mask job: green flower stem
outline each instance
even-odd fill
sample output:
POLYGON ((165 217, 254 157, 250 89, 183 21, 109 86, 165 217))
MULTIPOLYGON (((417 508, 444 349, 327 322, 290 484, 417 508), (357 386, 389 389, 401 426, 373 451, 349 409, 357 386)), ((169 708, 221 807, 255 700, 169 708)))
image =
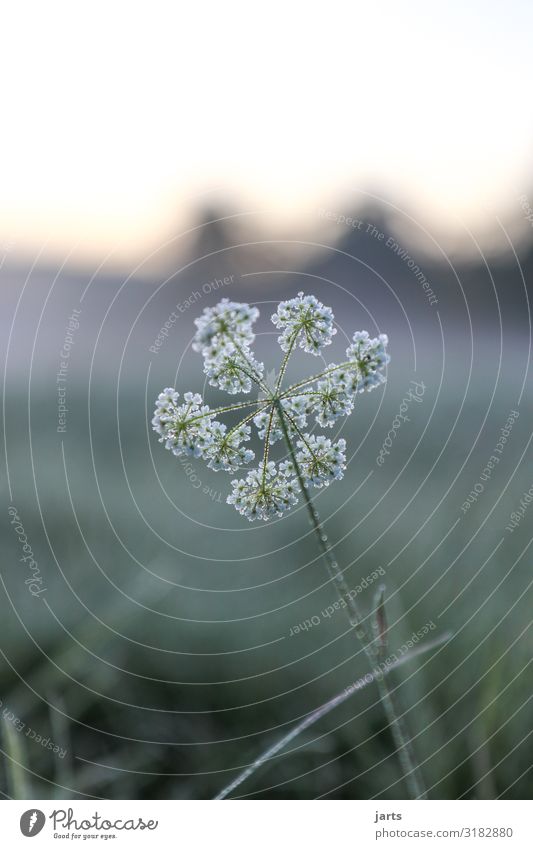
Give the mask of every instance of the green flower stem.
POLYGON ((289 395, 296 394, 294 391, 324 377, 343 368, 352 367, 356 369, 358 368, 357 364, 353 361, 347 361, 332 368, 324 370, 324 371, 290 386, 281 394, 280 398, 284 399, 289 395))
POLYGON ((273 403, 272 406, 269 418, 267 429, 265 436, 265 443, 263 456, 262 473, 262 480, 263 488, 265 484, 267 468, 269 451, 270 445, 270 439, 273 423, 274 410, 275 408, 273 403))
MULTIPOLYGON (((241 409, 254 405, 258 405, 265 402, 262 400, 257 400, 252 400, 218 408, 213 409, 208 412, 187 420, 188 423, 197 421, 209 416, 214 416, 223 413, 241 409)), ((254 415, 256 415, 258 411, 254 411, 254 415)))
MULTIPOLYGON (((342 692, 308 715, 278 741, 267 749, 248 766, 239 773, 236 778, 217 795, 214 799, 221 800, 226 798, 261 767, 276 756, 301 734, 333 710, 359 692, 375 680, 375 674, 371 673, 357 680, 342 692)), ((390 664, 385 671, 387 675, 394 670, 421 655, 426 654, 447 642, 452 636, 451 631, 446 633, 427 644, 413 649, 399 659, 390 664)), ((305 740, 298 748, 306 746, 305 740)))
POLYGON ((426 798, 426 794, 411 742, 395 709, 390 688, 381 667, 376 665, 376 650, 373 638, 369 634, 365 624, 365 618, 360 611, 357 603, 351 593, 323 528, 317 511, 305 485, 283 414, 282 402, 278 399, 273 403, 277 408, 285 441, 295 469, 300 487, 318 543, 322 552, 328 573, 341 601, 345 602, 350 623, 362 645, 369 661, 377 684, 380 697, 391 730, 410 797, 414 799, 426 798))
MULTIPOLYGON (((262 380, 259 374, 254 371, 250 372, 246 371, 244 368, 240 367, 243 372, 247 374, 254 383, 265 392, 268 394, 268 389, 265 384, 262 380)), ((249 363, 243 351, 241 346, 234 339, 231 334, 227 334, 235 348, 239 353, 245 362, 245 363, 249 363)))
POLYGON ((317 464, 319 461, 317 455, 315 454, 306 437, 302 432, 290 414, 284 409, 284 414, 291 424, 303 442, 313 458, 317 464))
MULTIPOLYGON (((281 384, 283 380, 290 356, 300 332, 300 327, 294 333, 288 345, 284 358, 282 362, 272 398, 271 397, 272 406, 265 438, 265 444, 263 460, 262 480, 264 486, 266 479, 266 474, 270 444, 270 439, 273 423, 274 414, 276 407, 275 398, 278 398, 281 384)), ((281 405, 279 405, 278 412, 281 408, 281 405)))
POLYGON ((247 424, 253 418, 263 412, 268 408, 269 404, 265 404, 264 406, 257 410, 252 411, 251 413, 247 415, 237 424, 228 431, 224 438, 227 439, 236 431, 242 426, 247 424))

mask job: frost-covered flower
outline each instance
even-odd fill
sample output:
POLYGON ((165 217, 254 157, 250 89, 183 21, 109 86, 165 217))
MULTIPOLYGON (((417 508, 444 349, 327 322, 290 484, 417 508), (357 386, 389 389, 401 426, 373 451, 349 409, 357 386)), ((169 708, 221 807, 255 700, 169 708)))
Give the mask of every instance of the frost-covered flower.
POLYGON ((211 412, 209 406, 202 404, 202 398, 199 394, 185 393, 183 398, 184 403, 180 405, 176 404, 180 395, 171 388, 160 394, 156 403, 156 408, 152 423, 153 430, 160 435, 160 441, 177 456, 186 455, 198 457, 202 456, 205 446, 211 441, 210 430, 210 424, 215 414, 211 412))
POLYGON ((326 307, 313 296, 304 294, 300 292, 296 298, 281 302, 271 319, 275 326, 282 331, 278 341, 283 351, 288 351, 295 343, 295 338, 299 338, 299 347, 309 353, 318 355, 324 346, 331 344, 332 338, 336 331, 333 325, 333 314, 330 308, 326 307))
MULTIPOLYGON (((285 420, 286 427, 291 437, 296 437, 299 431, 307 427, 307 415, 312 409, 308 396, 302 395, 286 399, 281 399, 281 406, 286 413, 285 420)), ((271 407, 262 411, 254 417, 254 422, 258 430, 258 435, 260 439, 265 439, 267 434, 271 417, 271 407)), ((279 416, 278 410, 275 409, 272 416, 272 424, 270 428, 269 441, 271 445, 283 437, 283 432, 279 416)))
POLYGON ((215 307, 207 307, 199 318, 195 319, 197 329, 192 346, 194 350, 211 357, 218 354, 223 350, 234 350, 236 346, 242 347, 251 345, 255 338, 252 327, 259 315, 258 309, 247 304, 233 302, 224 297, 215 307))
POLYGON ((206 357, 204 361, 204 370, 208 377, 210 385, 226 391, 230 394, 247 393, 251 391, 253 381, 261 380, 265 366, 256 360, 247 348, 233 349, 230 346, 229 350, 221 350, 214 356, 206 357))
MULTIPOLYGON (((281 516, 296 503, 299 486, 322 487, 343 476, 346 465, 346 444, 343 438, 334 443, 324 435, 309 433, 308 416, 313 415, 320 428, 332 427, 338 419, 353 412, 356 394, 385 382, 384 372, 390 358, 386 352, 388 339, 384 334, 372 340, 367 332, 356 332, 347 351, 347 362, 329 365, 318 374, 286 387, 282 385, 288 361, 287 355, 278 369, 265 372, 264 365, 256 360, 250 347, 254 339, 252 327, 258 316, 257 308, 223 299, 217 306, 207 308, 196 321, 197 329, 193 345, 204 357, 204 369, 210 385, 231 394, 249 393, 254 386, 258 396, 214 409, 204 404, 201 395, 186 392, 180 405, 179 394, 172 388, 167 388, 158 397, 152 425, 164 445, 175 454, 202 457, 211 470, 233 473, 254 459, 254 451, 247 446, 252 436, 251 420, 255 424, 257 436, 264 441, 261 465, 248 471, 245 477, 234 480, 227 501, 251 521, 281 516), (290 457, 277 464, 271 459, 272 446, 283 438, 287 443, 290 457), (227 425, 217 418, 223 414, 234 415, 239 410, 241 422, 227 425)), ((332 311, 313 297, 301 294, 280 304, 272 320, 281 333, 278 341, 288 356, 297 346, 315 355, 330 344, 335 333, 332 311)))
POLYGON ((235 506, 239 513, 252 521, 256 519, 266 520, 281 515, 298 502, 296 481, 285 474, 280 474, 274 462, 270 461, 263 467, 251 470, 245 479, 231 481, 233 491, 227 498, 227 503, 235 506))
POLYGON ((154 416, 152 420, 152 424, 157 432, 161 433, 160 427, 163 420, 163 423, 171 413, 175 411, 179 397, 179 393, 172 388, 165 388, 158 396, 154 416))
POLYGON ((391 358, 386 352, 388 338, 386 334, 381 334, 376 338, 371 339, 366 331, 355 332, 353 342, 346 350, 347 358, 356 364, 359 372, 358 385, 358 392, 372 389, 387 380, 383 373, 391 358))
POLYGON ((241 443, 250 440, 251 427, 242 424, 228 431, 225 424, 215 421, 209 427, 211 440, 204 450, 203 455, 207 462, 208 467, 216 471, 223 470, 232 472, 237 470, 240 466, 247 464, 253 460, 255 455, 251 449, 244 447, 241 443))
MULTIPOLYGON (((305 435, 306 439, 297 441, 298 451, 296 455, 296 460, 306 488, 310 485, 317 487, 328 486, 331 481, 342 478, 346 464, 346 458, 345 454, 346 444, 345 440, 341 439, 334 443, 322 435, 305 435)), ((296 470, 292 461, 288 460, 280 463, 280 469, 284 474, 295 475, 296 470)))
POLYGON ((328 367, 333 369, 328 376, 333 385, 345 392, 349 397, 353 399, 358 390, 359 376, 359 371, 355 364, 351 363, 337 367, 332 366, 328 367))
MULTIPOLYGON (((336 378, 334 371, 322 380, 318 381, 316 390, 309 396, 313 410, 316 414, 316 422, 323 427, 332 427, 338 418, 349 415, 354 408, 353 392, 348 392, 336 378)), ((327 370, 331 370, 333 366, 329 365, 327 370)))

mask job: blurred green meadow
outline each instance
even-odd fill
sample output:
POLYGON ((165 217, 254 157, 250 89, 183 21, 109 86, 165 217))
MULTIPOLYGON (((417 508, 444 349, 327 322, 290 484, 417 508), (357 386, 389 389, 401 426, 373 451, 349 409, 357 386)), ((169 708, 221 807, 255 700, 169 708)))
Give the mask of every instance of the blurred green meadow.
MULTIPOLYGON (((225 503, 232 476, 211 471, 199 459, 176 459, 159 444, 150 424, 155 399, 164 386, 201 392, 212 407, 226 397, 206 384, 200 356, 190 350, 195 316, 224 296, 257 304, 261 311, 255 349, 269 373, 279 367, 280 353, 269 317, 276 302, 304 289, 334 308, 339 330, 326 363, 336 359, 355 330, 389 333, 391 358, 386 386, 359 397, 353 415, 331 434, 346 438, 349 463, 344 479, 316 493, 316 504, 347 581, 363 610, 370 615, 378 585, 385 584, 391 659, 452 631, 448 643, 403 665, 390 676, 432 798, 527 798, 531 793, 531 508, 523 496, 532 488, 531 437, 530 323, 525 279, 533 264, 531 251, 524 260, 525 278, 509 258, 491 260, 491 278, 482 262, 456 268, 426 256, 418 260, 439 300, 431 305, 404 259, 371 237, 349 232, 335 247, 306 257, 287 249, 281 273, 278 253, 258 242, 236 243, 206 226, 191 263, 159 282, 128 276, 97 279, 75 271, 8 269, 3 295, 4 423, 0 660, 1 793, 16 798, 208 798, 214 796, 244 768, 299 721, 368 672, 367 663, 330 586, 302 504, 278 521, 250 524, 225 503), (70 338, 67 366, 60 353, 70 338), (172 310, 177 317, 159 337, 172 310), (408 419, 393 427, 401 408, 408 419)), ((375 687, 369 685, 319 721, 244 784, 235 794, 263 798, 404 798, 406 790, 375 687)), ((289 381, 316 372, 317 359, 299 352, 290 367, 289 381)))
MULTIPOLYGON (((15 505, 42 572, 46 592, 36 599, 27 591, 17 538, 5 520, 2 538, 3 607, 1 684, 3 749, 2 793, 38 798, 58 796, 210 798, 293 723, 367 672, 366 662, 342 610, 323 614, 335 601, 302 509, 265 526, 248 525, 224 502, 230 478, 209 471, 197 459, 183 464, 164 451, 149 429, 144 387, 126 387, 115 406, 112 385, 98 384, 98 399, 91 402, 91 431, 70 422, 64 436, 35 424, 37 418, 50 423, 50 398, 32 392, 32 446, 23 425, 27 395, 14 392, 7 398, 7 431, 18 431, 8 454, 15 505), (34 739, 28 728, 67 751, 61 758, 34 739)), ((449 644, 393 673, 394 684, 432 797, 523 798, 531 792, 530 753, 531 710, 530 555, 526 549, 527 522, 510 535, 504 528, 517 496, 531 486, 530 467, 518 464, 509 493, 500 494, 521 454, 531 408, 524 402, 504 460, 480 499, 464 515, 460 509, 517 397, 513 386, 501 387, 494 416, 457 481, 453 483, 480 415, 482 382, 470 392, 453 435, 439 460, 458 408, 452 380, 438 398, 438 413, 424 434, 436 397, 433 384, 402 430, 381 469, 374 461, 406 387, 390 377, 386 397, 372 392, 342 431, 354 455, 344 480, 319 493, 317 503, 351 587, 378 569, 386 586, 391 651, 431 623, 431 637, 451 628, 455 634, 449 644)), ((405 792, 374 688, 355 694, 239 790, 261 798, 362 797, 402 798, 405 792)), ((72 411, 87 407, 87 392, 69 393, 72 411)), ((371 581, 357 599, 370 611, 374 589, 371 581)), ((191 370, 186 388, 195 387, 191 370)))

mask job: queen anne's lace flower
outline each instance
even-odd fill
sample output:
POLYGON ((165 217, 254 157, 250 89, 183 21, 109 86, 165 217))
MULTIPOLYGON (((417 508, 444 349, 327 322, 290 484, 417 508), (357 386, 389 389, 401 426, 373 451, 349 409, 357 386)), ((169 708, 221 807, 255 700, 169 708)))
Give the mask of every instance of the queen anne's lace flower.
POLYGON ((330 343, 335 332, 332 312, 314 297, 301 294, 280 304, 272 320, 281 332, 278 342, 287 355, 273 380, 263 379, 264 367, 253 356, 250 347, 254 339, 252 327, 258 316, 257 308, 223 299, 217 306, 207 308, 196 322, 197 330, 192 347, 203 354, 205 371, 210 384, 233 395, 240 392, 249 393, 254 384, 258 391, 257 398, 211 410, 198 394, 186 393, 180 405, 178 392, 168 387, 158 397, 152 424, 162 443, 175 454, 202 457, 212 470, 233 472, 254 459, 254 452, 244 444, 251 440, 250 422, 253 418, 260 439, 264 440, 263 461, 259 467, 248 471, 245 478, 233 480, 228 502, 251 521, 281 516, 296 503, 299 485, 321 487, 341 478, 346 467, 345 439, 333 443, 323 435, 309 434, 308 418, 312 413, 320 427, 331 427, 339 418, 352 413, 356 394, 385 381, 384 371, 390 358, 386 352, 387 338, 384 334, 372 340, 366 332, 355 333, 344 363, 330 365, 319 374, 283 389, 281 385, 289 356, 296 346, 316 355, 330 343), (287 443, 290 457, 277 465, 270 457, 271 446, 283 437, 287 443), (217 419, 218 414, 231 413, 239 409, 244 417, 240 423, 229 428, 217 419))
POLYGON ((330 308, 326 307, 313 296, 305 296, 301 291, 297 297, 280 303, 276 312, 272 316, 272 321, 277 328, 282 331, 278 341, 283 351, 288 351, 295 343, 295 339, 299 337, 299 346, 307 352, 318 355, 324 346, 331 344, 332 338, 336 331, 333 325, 333 314, 330 308))
POLYGON ((260 519, 266 520, 281 515, 297 503, 297 485, 295 480, 283 474, 279 474, 275 463, 271 461, 263 467, 251 470, 245 479, 231 481, 233 491, 227 498, 227 504, 233 504, 241 515, 246 516, 249 520, 260 519))
POLYGON ((252 327, 259 315, 258 309, 242 303, 231 302, 227 298, 223 298, 216 306, 204 309, 203 315, 194 320, 197 328, 192 347, 206 356, 213 356, 215 349, 218 353, 222 350, 232 350, 237 346, 248 346, 252 344, 255 338, 252 327))
POLYGON ((166 388, 159 395, 156 402, 156 407, 153 419, 152 420, 153 429, 160 433, 162 432, 160 428, 166 421, 171 414, 175 411, 179 397, 179 393, 172 388, 166 388))
POLYGON ((346 365, 341 367, 329 366, 332 370, 327 376, 333 385, 340 389, 353 399, 358 390, 359 376, 358 370, 351 362, 346 365))
MULTIPOLYGON (((346 463, 345 449, 347 444, 343 438, 334 443, 322 435, 308 435, 306 439, 297 441, 298 451, 296 455, 296 460, 305 486, 312 485, 318 487, 327 486, 333 480, 342 478, 346 463)), ((280 469, 284 474, 295 475, 296 471, 293 461, 289 460, 280 463, 280 469)))
POLYGON ((359 372, 358 383, 358 392, 372 389, 387 380, 383 373, 391 358, 386 352, 388 338, 386 334, 381 334, 376 338, 371 339, 366 331, 355 332, 352 344, 346 350, 348 359, 356 364, 359 372))
MULTIPOLYGON (((316 422, 323 427, 332 427, 338 418, 349 415, 354 408, 353 392, 349 392, 336 378, 334 371, 326 376, 324 380, 318 381, 316 389, 309 397, 312 409, 316 414, 316 422)), ((331 370, 333 366, 329 365, 327 370, 331 370)))
POLYGON ((177 405, 179 394, 172 389, 167 389, 158 396, 155 414, 152 420, 153 430, 160 434, 160 441, 177 456, 184 455, 199 457, 204 453, 205 446, 211 442, 210 424, 215 414, 211 412, 209 406, 202 404, 202 398, 199 394, 185 393, 183 404, 177 405))
POLYGON ((210 385, 226 391, 230 394, 236 394, 240 392, 247 393, 251 391, 253 381, 261 380, 264 369, 263 364, 256 361, 247 348, 231 349, 219 352, 216 356, 204 358, 204 370, 208 377, 210 385))
MULTIPOLYGON (((295 437, 302 430, 307 427, 307 415, 312 409, 308 396, 303 395, 281 400, 282 407, 286 414, 285 419, 285 423, 290 436, 295 437)), ((271 417, 271 408, 262 411, 254 417, 254 422, 258 430, 258 435, 260 439, 265 439, 268 431, 271 417)), ((283 432, 278 411, 275 409, 272 418, 272 423, 270 427, 269 440, 271 445, 283 437, 283 432)))
POLYGON ((214 421, 210 427, 211 440, 204 450, 203 455, 207 462, 208 467, 216 471, 222 470, 234 472, 241 466, 247 464, 253 460, 255 455, 252 450, 241 445, 242 442, 249 441, 251 428, 245 425, 239 425, 228 432, 225 424, 214 421))

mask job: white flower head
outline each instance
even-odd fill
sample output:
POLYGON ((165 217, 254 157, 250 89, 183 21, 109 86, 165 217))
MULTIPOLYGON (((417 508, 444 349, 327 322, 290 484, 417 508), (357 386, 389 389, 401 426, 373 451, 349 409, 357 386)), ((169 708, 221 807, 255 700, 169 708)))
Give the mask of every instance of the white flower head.
POLYGON ((275 326, 282 331, 278 341, 283 351, 288 351, 299 336, 299 347, 309 353, 318 355, 325 346, 331 344, 333 335, 337 332, 333 324, 333 314, 331 309, 325 306, 312 295, 305 295, 301 291, 296 298, 281 302, 271 319, 275 326))
POLYGON ((254 458, 254 453, 251 449, 244 447, 241 443, 250 440, 251 427, 244 425, 240 425, 228 431, 225 424, 215 421, 210 426, 211 441, 204 449, 203 455, 207 462, 208 467, 216 471, 222 470, 233 472, 243 465, 250 463, 254 458))
POLYGON ((251 470, 245 479, 231 481, 233 491, 227 498, 227 503, 235 506, 239 513, 252 521, 256 519, 267 520, 276 516, 280 516, 298 502, 296 481, 285 474, 280 474, 274 462, 270 461, 263 467, 251 470))
POLYGON ((233 302, 224 297, 216 306, 204 308, 203 315, 194 320, 197 328, 192 346, 195 351, 199 351, 205 356, 215 356, 225 350, 233 350, 237 346, 250 346, 256 338, 251 328, 259 315, 258 309, 247 304, 233 302))
MULTIPOLYGON (((280 403, 285 413, 285 424, 290 436, 295 437, 303 429, 307 427, 307 414, 311 412, 312 406, 308 396, 301 395, 286 399, 282 399, 280 403)), ((276 408, 271 416, 271 408, 262 411, 254 417, 254 423, 258 429, 258 437, 263 440, 269 435, 269 443, 273 444, 284 437, 278 410, 276 408)))
MULTIPOLYGON (((298 451, 296 455, 296 460, 306 488, 311 485, 318 488, 329 485, 331 481, 342 479, 346 465, 346 458, 345 454, 346 446, 345 440, 341 439, 334 443, 322 435, 314 435, 304 434, 305 438, 297 442, 298 451)), ((280 468, 284 474, 295 475, 296 471, 293 461, 289 460, 281 463, 280 468)))
POLYGON ((186 455, 198 457, 202 456, 205 447, 211 440, 209 429, 210 423, 215 414, 210 411, 209 406, 202 404, 202 398, 199 394, 185 393, 183 404, 177 405, 178 393, 171 389, 167 389, 159 395, 154 416, 152 420, 152 427, 160 436, 160 441, 177 456, 186 455))
POLYGON ((332 427, 339 419, 353 412, 356 394, 385 382, 384 372, 390 359, 386 351, 388 340, 384 334, 372 340, 366 331, 355 333, 347 352, 347 362, 329 365, 319 373, 286 387, 282 386, 291 352, 297 347, 316 355, 331 342, 336 331, 333 325, 333 313, 313 296, 299 293, 297 297, 280 303, 271 320, 281 332, 278 340, 285 355, 279 368, 267 372, 250 350, 254 337, 252 327, 258 316, 257 308, 223 299, 217 306, 207 308, 196 321, 197 331, 192 346, 204 356, 204 369, 210 385, 233 395, 257 390, 256 396, 215 409, 205 405, 200 394, 186 393, 180 405, 179 394, 172 388, 167 388, 158 396, 152 424, 162 443, 176 455, 190 455, 203 458, 211 470, 233 473, 254 459, 254 452, 248 445, 252 435, 251 420, 255 424, 257 436, 263 441, 261 465, 246 472, 246 477, 232 480, 227 502, 249 520, 266 520, 282 515, 297 503, 299 487, 323 487, 343 477, 346 466, 346 444, 344 439, 333 442, 322 434, 309 433, 308 420, 311 414, 321 428, 332 427), (272 446, 283 439, 289 452, 278 466, 271 458, 272 446), (217 418, 223 414, 232 415, 238 411, 241 421, 227 426, 217 418))
POLYGON ((230 346, 227 350, 222 350, 215 355, 206 356, 204 360, 204 370, 209 379, 209 384, 231 394, 248 393, 252 390, 252 383, 262 379, 264 365, 256 360, 247 348, 234 349, 230 346))
POLYGON ((371 339, 367 331, 359 331, 354 334, 352 343, 346 350, 348 359, 356 364, 359 372, 357 392, 369 391, 387 380, 383 373, 391 358, 387 353, 388 338, 386 334, 381 334, 376 338, 371 339))
POLYGON ((340 417, 349 415, 353 411, 354 405, 354 394, 343 387, 343 383, 337 380, 333 371, 334 366, 330 365, 326 371, 332 371, 322 380, 318 381, 315 392, 310 397, 312 408, 316 415, 316 421, 322 427, 332 427, 340 417))

